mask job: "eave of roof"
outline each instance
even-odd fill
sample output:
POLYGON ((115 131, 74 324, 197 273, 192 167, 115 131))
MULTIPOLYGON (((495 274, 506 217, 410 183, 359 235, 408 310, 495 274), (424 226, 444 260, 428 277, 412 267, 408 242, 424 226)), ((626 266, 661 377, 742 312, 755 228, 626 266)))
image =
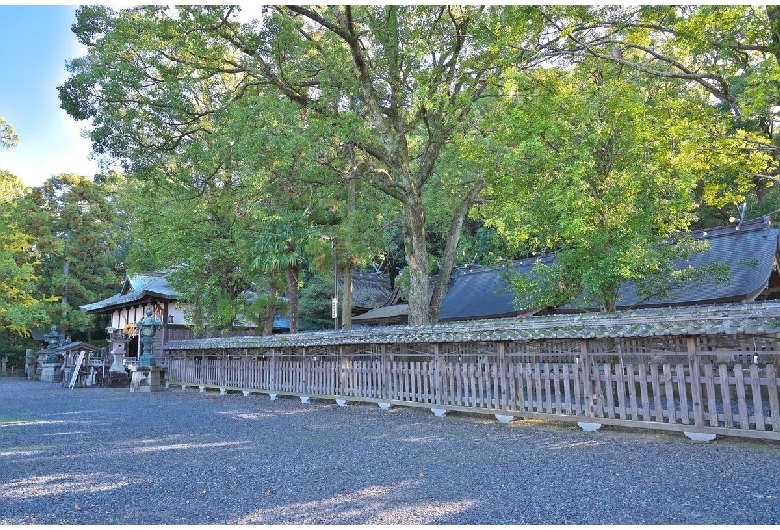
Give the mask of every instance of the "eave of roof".
POLYGON ((81 309, 88 313, 95 313, 108 312, 149 300, 160 300, 173 301, 177 300, 176 294, 172 294, 166 290, 144 290, 138 291, 133 291, 123 295, 121 294, 115 295, 107 299, 97 302, 80 306, 81 309))
POLYGON ((780 301, 757 303, 642 309, 618 312, 613 314, 593 313, 569 315, 534 316, 521 318, 490 319, 422 326, 393 326, 347 331, 324 331, 268 336, 216 338, 169 342, 164 349, 171 350, 230 349, 239 348, 274 348, 366 344, 528 341, 559 339, 582 339, 709 335, 764 335, 780 333, 780 301))

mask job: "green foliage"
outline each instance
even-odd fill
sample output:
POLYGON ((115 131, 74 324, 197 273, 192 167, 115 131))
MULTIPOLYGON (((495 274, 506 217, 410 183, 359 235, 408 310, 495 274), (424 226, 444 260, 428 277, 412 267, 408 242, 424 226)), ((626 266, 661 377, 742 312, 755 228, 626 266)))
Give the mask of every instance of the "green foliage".
POLYGON ((4 148, 9 149, 16 146, 18 142, 18 135, 14 134, 12 125, 8 123, 0 116, 0 148, 4 148))
MULTIPOLYGON (((619 69, 585 63, 569 74, 540 70, 516 76, 516 94, 505 101, 504 112, 487 118, 486 125, 501 131, 503 156, 490 180, 494 201, 480 210, 484 218, 520 250, 558 253, 556 265, 539 265, 534 280, 514 280, 523 304, 533 303, 528 297, 537 296, 539 306, 555 305, 579 298, 608 311, 614 310, 619 287, 626 282, 659 286, 652 278, 669 278, 669 267, 675 256, 659 241, 689 227, 694 218, 696 187, 710 184, 711 175, 729 171, 739 164, 723 153, 736 153, 729 146, 733 140, 717 135, 720 118, 701 97, 680 98, 680 83, 648 80, 641 84, 621 76, 619 69)), ((742 156, 738 167, 766 162, 760 154, 742 156)), ((676 254, 685 253, 683 244, 676 245, 676 254)))
POLYGON ((245 311, 247 303, 243 296, 251 288, 256 275, 251 272, 253 225, 248 219, 236 214, 236 202, 238 198, 238 183, 224 170, 213 171, 210 156, 194 157, 189 164, 170 165, 167 169, 168 175, 157 175, 156 181, 140 181, 122 191, 121 206, 131 218, 132 243, 128 260, 132 271, 173 269, 167 278, 179 294, 180 300, 193 307, 193 313, 187 315, 197 332, 216 333, 233 328, 237 316, 245 311))
POLYGON ((277 280, 284 270, 293 324, 300 268, 310 265, 322 272, 330 268, 331 250, 317 238, 324 231, 336 236, 340 271, 378 260, 394 269, 405 263, 411 323, 435 322, 452 266, 476 259, 486 264, 537 251, 558 251, 559 265, 536 276, 557 298, 580 295, 610 310, 617 287, 625 281, 648 282, 663 271, 668 258, 657 242, 702 220, 724 220, 735 205, 750 203, 749 211, 777 211, 778 150, 773 128, 778 95, 780 10, 772 6, 271 6, 260 22, 240 23, 238 6, 203 6, 143 6, 117 10, 103 6, 81 6, 74 31, 89 53, 68 63, 70 78, 59 88, 62 105, 72 116, 95 124, 90 136, 96 153, 125 163, 136 183, 125 204, 133 222, 134 246, 130 259, 136 269, 180 266, 172 281, 198 309, 197 320, 219 327, 230 326, 237 314, 271 308, 247 305, 242 293, 277 280), (433 290, 428 282, 431 271, 441 273, 433 290), (474 218, 461 239, 469 210, 474 218))
POLYGON ((332 327, 333 321, 331 310, 331 300, 333 296, 333 285, 332 281, 327 281, 317 277, 313 277, 303 288, 300 293, 299 306, 299 310, 302 327, 327 328, 332 327))
POLYGON ((32 239, 22 223, 23 213, 19 206, 19 200, 25 196, 26 189, 21 181, 11 173, 0 171, 0 333, 8 333, 20 336, 25 335, 33 325, 43 317, 42 300, 38 293, 38 278, 35 271, 36 259, 32 249, 32 239))
POLYGON ((122 178, 116 175, 104 179, 100 182, 72 174, 60 174, 49 179, 41 186, 32 188, 28 194, 17 202, 20 213, 19 222, 20 230, 29 235, 29 243, 35 255, 34 272, 38 300, 46 301, 45 314, 36 313, 33 324, 40 325, 56 324, 59 330, 70 333, 102 327, 93 316, 82 312, 78 306, 105 298, 116 293, 124 277, 124 272, 118 242, 124 240, 125 229, 122 218, 116 214, 110 199, 122 178))

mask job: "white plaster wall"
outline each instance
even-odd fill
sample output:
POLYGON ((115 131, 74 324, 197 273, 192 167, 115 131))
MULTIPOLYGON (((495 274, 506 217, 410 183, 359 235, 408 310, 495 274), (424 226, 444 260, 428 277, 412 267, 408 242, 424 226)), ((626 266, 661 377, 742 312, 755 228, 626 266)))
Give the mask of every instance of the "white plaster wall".
POLYGON ((173 325, 184 325, 188 322, 185 321, 184 310, 177 304, 168 304, 168 314, 169 318, 167 323, 173 325))
MULTIPOLYGON (((135 323, 145 318, 146 309, 149 305, 148 304, 143 306, 130 308, 124 308, 120 310, 114 310, 111 319, 111 326, 116 329, 122 329, 127 323, 135 323)), ((185 325, 190 324, 185 317, 184 308, 175 303, 168 303, 168 320, 163 324, 174 325, 185 325)))

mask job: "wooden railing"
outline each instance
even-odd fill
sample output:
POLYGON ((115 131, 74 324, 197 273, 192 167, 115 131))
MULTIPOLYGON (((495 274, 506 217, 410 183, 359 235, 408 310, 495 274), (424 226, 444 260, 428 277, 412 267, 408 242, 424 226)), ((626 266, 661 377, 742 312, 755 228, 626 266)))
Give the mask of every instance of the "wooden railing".
POLYGON ((773 439, 780 440, 780 410, 776 364, 778 352, 771 350, 750 355, 744 350, 705 352, 692 336, 680 344, 686 351, 620 352, 599 350, 599 342, 585 340, 530 350, 515 343, 496 342, 465 350, 454 344, 429 344, 419 352, 384 344, 354 349, 339 346, 315 348, 271 348, 260 351, 171 351, 168 356, 168 383, 187 386, 371 402, 446 410, 476 412, 522 418, 535 418, 773 439))

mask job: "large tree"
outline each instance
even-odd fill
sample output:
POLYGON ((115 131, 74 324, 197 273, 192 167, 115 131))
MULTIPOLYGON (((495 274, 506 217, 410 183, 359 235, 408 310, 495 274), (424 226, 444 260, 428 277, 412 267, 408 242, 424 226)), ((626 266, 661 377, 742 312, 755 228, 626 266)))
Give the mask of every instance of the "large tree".
MULTIPOLYGON (((562 47, 562 53, 571 58, 589 57, 619 65, 625 74, 646 75, 664 79, 677 79, 683 81, 687 90, 695 87, 710 94, 732 118, 732 128, 725 133, 734 136, 744 132, 744 148, 772 156, 776 162, 762 172, 751 175, 752 181, 748 181, 744 172, 738 175, 728 171, 712 177, 707 189, 702 190, 703 199, 730 206, 732 216, 747 197, 755 204, 763 203, 767 192, 780 178, 780 145, 775 128, 780 99, 780 8, 776 6, 744 5, 690 5, 686 6, 631 6, 592 8, 591 23, 570 23, 565 34, 568 46, 562 47)), ((762 211, 753 209, 754 215, 762 215, 762 211)), ((729 219, 727 213, 719 219, 729 219)))
POLYGON ((25 231, 22 220, 23 214, 19 206, 19 202, 26 192, 26 188, 19 178, 8 172, 0 170, 0 333, 7 333, 20 336, 25 335, 33 326, 42 324, 44 319, 43 303, 38 293, 35 269, 36 261, 33 252, 33 242, 29 234, 25 231))
MULTIPOLYGON (((316 128, 337 144, 355 146, 356 160, 350 171, 397 201, 401 209, 406 258, 410 274, 410 323, 419 324, 437 320, 464 218, 485 184, 481 173, 449 171, 447 184, 456 201, 449 213, 448 230, 441 255, 439 280, 432 290, 429 285, 429 239, 426 230, 426 189, 436 185, 437 164, 444 148, 468 137, 473 104, 488 93, 506 64, 535 64, 544 58, 547 47, 559 37, 545 35, 544 9, 530 7, 428 6, 279 6, 268 9, 263 20, 240 24, 238 7, 189 7, 171 9, 147 7, 116 11, 103 7, 80 8, 74 30, 90 54, 69 64, 72 76, 60 90, 64 108, 78 119, 94 119, 93 140, 96 152, 131 161, 134 169, 153 162, 155 153, 177 149, 196 136, 212 131, 211 115, 249 96, 264 95, 267 106, 282 98, 299 108, 307 127, 316 128)), ((264 104, 244 107, 265 125, 264 104)))
MULTIPOLYGON (((586 58, 613 64, 629 72, 682 81, 705 90, 723 102, 736 117, 761 112, 751 104, 759 86, 770 87, 777 74, 777 10, 733 7, 609 6, 278 6, 266 8, 261 20, 243 21, 236 6, 137 7, 116 11, 106 7, 80 7, 74 30, 89 54, 70 63, 71 78, 59 89, 63 106, 74 118, 94 120, 92 136, 95 152, 124 160, 142 179, 150 167, 219 131, 223 111, 237 113, 258 125, 241 140, 259 148, 242 150, 243 163, 274 164, 269 159, 299 153, 322 166, 325 185, 356 178, 375 187, 398 204, 409 276, 410 324, 436 321, 455 257, 464 218, 483 192, 485 174, 468 164, 442 164, 448 152, 470 157, 493 132, 477 128, 476 112, 487 99, 507 95, 506 73, 541 66, 567 71, 586 58), (437 285, 431 286, 430 217, 442 233, 437 285), (327 166, 329 152, 353 152, 350 162, 327 166), (749 74, 745 90, 734 90, 734 82, 749 74)), ((745 193, 722 185, 711 190, 723 199, 745 193)), ((755 147, 774 149, 769 141, 755 147)), ((773 93, 761 101, 775 101, 773 93)))
POLYGON ((490 159, 498 160, 488 179, 493 200, 481 209, 484 219, 526 252, 557 252, 555 264, 539 261, 534 277, 513 279, 525 307, 556 306, 577 299, 614 312, 620 286, 630 281, 637 285, 641 294, 658 297, 663 289, 701 275, 708 271, 674 270, 674 261, 702 248, 681 238, 695 219, 697 188, 710 185, 713 175, 730 174, 737 180, 766 167, 770 158, 748 150, 750 138, 743 135, 733 138, 725 134, 729 122, 711 103, 707 92, 685 89, 682 82, 628 72, 618 66, 588 60, 567 72, 542 69, 515 76, 514 96, 505 99, 500 112, 488 114, 482 126, 494 129, 495 153, 485 160, 485 168, 491 168, 490 159), (677 240, 673 247, 666 243, 667 237, 677 240))
POLYGON ((47 311, 50 322, 63 331, 76 332, 94 330, 94 316, 84 314, 78 307, 116 294, 125 274, 120 244, 125 240, 125 229, 111 200, 114 192, 122 177, 114 174, 91 179, 78 175, 63 173, 47 180, 43 185, 33 188, 20 202, 20 223, 24 231, 30 235, 37 260, 35 267, 39 296, 56 299, 57 303, 49 304, 47 311))

